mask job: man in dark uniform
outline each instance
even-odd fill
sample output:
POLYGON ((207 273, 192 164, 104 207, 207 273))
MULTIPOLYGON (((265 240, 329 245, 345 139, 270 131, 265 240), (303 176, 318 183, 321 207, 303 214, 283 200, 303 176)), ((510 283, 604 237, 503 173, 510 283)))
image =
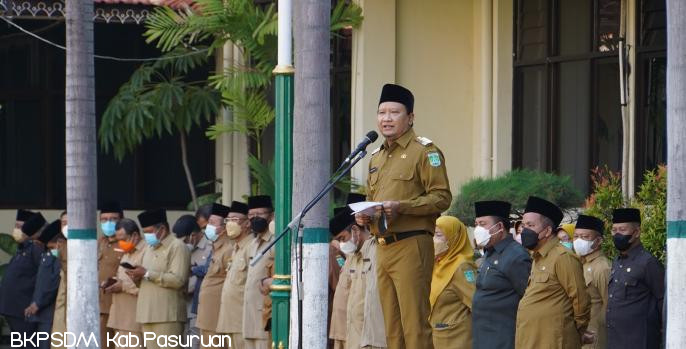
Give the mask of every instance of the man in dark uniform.
POLYGON ((661 325, 664 288, 664 268, 656 258, 643 248, 640 239, 640 225, 641 219, 639 210, 630 208, 621 208, 613 211, 613 219, 612 234, 615 246, 620 251, 620 255, 613 260, 608 291, 608 303, 606 316, 607 330, 607 343, 609 349, 618 348, 660 348, 661 338, 661 325))
MULTIPOLYGON (((37 332, 51 333, 56 299, 60 281, 60 273, 61 267, 59 258, 59 244, 63 240, 60 233, 61 229, 61 222, 59 219, 54 221, 43 230, 38 239, 42 243, 46 246, 45 250, 41 257, 41 262, 38 270, 35 287, 32 299, 31 305, 25 309, 25 317, 31 322, 37 324, 37 332)), ((45 349, 50 348, 50 341, 41 341, 38 348, 45 349)))
POLYGON ((500 349, 514 348, 516 320, 518 304, 526 289, 532 263, 529 255, 525 249, 513 239, 509 231, 510 225, 509 218, 511 203, 500 201, 482 201, 475 203, 475 236, 478 246, 485 249, 485 257, 480 267, 476 282, 476 290, 473 297, 472 306, 472 322, 473 348, 478 349, 502 348, 500 349))
POLYGON ((367 200, 382 202, 373 216, 359 213, 355 216, 359 225, 368 225, 374 220, 371 231, 379 243, 377 250, 377 270, 378 286, 384 317, 388 348, 396 349, 411 348, 433 349, 432 328, 429 322, 430 308, 429 298, 434 258, 434 252, 432 235, 435 231, 435 221, 450 205, 452 199, 443 154, 430 139, 416 135, 413 129, 415 117, 413 112, 414 98, 410 90, 398 85, 386 84, 382 90, 377 112, 377 127, 385 139, 382 146, 372 152, 367 181, 367 200))
POLYGON ((28 336, 36 332, 36 324, 26 321, 24 310, 30 305, 35 286, 38 269, 41 259, 42 248, 34 242, 46 222, 41 213, 33 213, 17 212, 17 225, 21 226, 21 234, 14 233, 15 239, 19 243, 15 254, 7 266, 0 285, 0 314, 5 317, 12 332, 18 332, 28 336))

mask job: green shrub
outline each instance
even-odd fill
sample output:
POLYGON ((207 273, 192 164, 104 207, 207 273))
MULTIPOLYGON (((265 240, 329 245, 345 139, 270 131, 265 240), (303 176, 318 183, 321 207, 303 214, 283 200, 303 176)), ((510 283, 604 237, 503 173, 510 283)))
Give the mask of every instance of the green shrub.
POLYGON ((641 235, 641 241, 646 249, 663 263, 665 262, 666 227, 666 166, 661 166, 654 170, 645 172, 644 181, 634 199, 627 203, 622 197, 621 188, 621 178, 620 174, 612 172, 606 168, 597 168, 592 171, 591 179, 593 187, 593 192, 586 201, 585 214, 595 216, 603 220, 606 226, 604 234, 603 250, 609 258, 614 258, 618 253, 613 244, 611 235, 612 217, 612 209, 629 206, 640 209, 642 214, 641 235))
POLYGON ((515 213, 521 214, 526 204, 528 197, 532 195, 541 197, 555 203, 562 208, 570 208, 579 207, 583 202, 583 196, 572 184, 570 177, 563 176, 537 171, 523 169, 511 171, 499 177, 486 179, 482 178, 476 178, 469 181, 462 186, 459 193, 454 199, 448 214, 455 216, 467 224, 471 224, 474 220, 474 202, 485 200, 501 200, 511 202, 515 213))

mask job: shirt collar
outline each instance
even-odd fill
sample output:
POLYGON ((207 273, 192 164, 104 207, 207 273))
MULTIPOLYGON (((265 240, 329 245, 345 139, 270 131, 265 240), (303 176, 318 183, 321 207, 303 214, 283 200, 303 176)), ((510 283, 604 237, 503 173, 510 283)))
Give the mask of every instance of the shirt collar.
POLYGON ((168 233, 160 242, 159 246, 166 246, 172 242, 173 240, 170 239, 176 239, 176 237, 172 235, 174 234, 170 232, 168 232, 168 233))
POLYGON ((553 248, 559 244, 559 240, 556 236, 552 236, 540 249, 537 253, 542 256, 546 256, 553 248))
POLYGON ((505 249, 511 242, 515 242, 511 235, 508 234, 504 239, 494 245, 493 248, 499 253, 500 253, 505 250, 505 249))
POLYGON ((386 149, 390 149, 393 148, 393 144, 397 144, 403 148, 407 148, 408 145, 411 140, 415 138, 415 134, 413 129, 411 128, 389 145, 387 141, 383 142, 382 148, 386 149))
POLYGON ((629 259, 633 259, 635 258, 645 250, 640 242, 638 245, 631 249, 627 251, 626 255, 619 253, 619 257, 623 259, 627 258, 629 259))
POLYGON ((225 234, 221 234, 213 244, 213 248, 218 249, 220 248, 229 240, 227 235, 225 234))
POLYGON ((599 249, 598 250, 591 253, 585 256, 583 256, 583 259, 585 263, 589 263, 597 258, 601 255, 602 251, 603 250, 599 249))
POLYGON ((201 239, 196 246, 197 249, 202 249, 204 250, 209 242, 205 236, 204 233, 201 238, 201 239))
POLYGON ((136 245, 135 248, 136 251, 139 251, 145 248, 146 244, 145 240, 142 237, 136 245))

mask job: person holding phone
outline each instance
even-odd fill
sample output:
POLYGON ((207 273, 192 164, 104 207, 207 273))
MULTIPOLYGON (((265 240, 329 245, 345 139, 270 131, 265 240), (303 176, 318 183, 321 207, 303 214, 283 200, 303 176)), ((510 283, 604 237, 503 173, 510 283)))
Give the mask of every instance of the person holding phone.
POLYGON ((140 230, 136 222, 130 219, 124 218, 117 222, 115 229, 115 235, 118 240, 118 247, 124 253, 121 259, 121 263, 117 270, 115 282, 104 289, 105 293, 112 294, 112 304, 108 314, 110 314, 107 325, 108 328, 112 328, 120 336, 136 335, 142 343, 143 338, 140 324, 136 322, 136 311, 138 295, 138 287, 131 277, 125 272, 132 269, 141 264, 146 243, 140 236, 140 230))

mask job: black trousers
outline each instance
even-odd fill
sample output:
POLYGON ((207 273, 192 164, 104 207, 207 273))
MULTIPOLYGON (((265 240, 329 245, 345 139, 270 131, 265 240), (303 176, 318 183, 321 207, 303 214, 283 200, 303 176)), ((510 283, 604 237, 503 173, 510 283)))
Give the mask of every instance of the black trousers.
MULTIPOLYGON (((5 318, 7 321, 10 328, 11 332, 17 332, 22 334, 22 338, 29 338, 36 332, 38 328, 37 323, 29 322, 22 318, 6 316, 5 318)), ((28 341, 26 341, 24 348, 38 348, 28 341)))

